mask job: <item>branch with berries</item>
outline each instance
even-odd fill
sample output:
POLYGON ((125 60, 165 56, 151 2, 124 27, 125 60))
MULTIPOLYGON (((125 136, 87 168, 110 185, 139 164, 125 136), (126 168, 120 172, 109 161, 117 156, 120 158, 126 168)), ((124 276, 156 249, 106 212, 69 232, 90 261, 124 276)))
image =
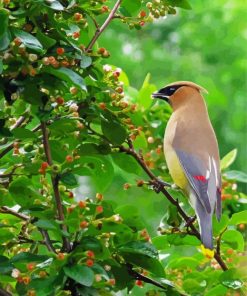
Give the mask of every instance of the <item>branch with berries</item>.
MULTIPOLYGON (((170 185, 164 182, 155 176, 149 168, 145 162, 141 152, 137 153, 134 148, 132 141, 129 138, 128 142, 128 146, 130 147, 127 148, 123 145, 119 147, 119 151, 122 152, 126 153, 134 157, 139 164, 149 177, 150 178, 149 185, 150 183, 155 191, 155 192, 160 193, 160 192, 176 207, 178 212, 183 219, 186 223, 186 226, 191 229, 186 231, 188 232, 187 233, 194 236, 200 240, 201 240, 199 231, 196 228, 192 223, 196 220, 195 219, 188 216, 185 212, 180 205, 178 200, 173 198, 170 194, 165 187, 170 185)), ((220 242, 220 238, 217 243, 218 244, 216 250, 216 252, 214 252, 214 257, 215 259, 225 272, 228 268, 224 261, 223 260, 220 254, 220 248, 219 246, 220 242)))

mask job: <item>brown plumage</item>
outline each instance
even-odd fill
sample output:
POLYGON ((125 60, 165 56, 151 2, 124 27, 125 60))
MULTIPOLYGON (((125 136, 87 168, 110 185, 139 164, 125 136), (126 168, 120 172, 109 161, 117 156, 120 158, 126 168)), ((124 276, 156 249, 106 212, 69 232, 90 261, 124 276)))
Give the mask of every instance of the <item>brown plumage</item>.
POLYGON ((201 93, 202 91, 207 92, 205 89, 191 82, 183 81, 179 81, 166 86, 153 95, 154 97, 168 100, 173 109, 173 113, 170 118, 167 125, 164 138, 164 150, 165 156, 170 173, 174 181, 190 198, 190 202, 196 213, 199 223, 202 241, 206 248, 213 249, 212 232, 212 215, 215 209, 218 220, 220 218, 221 210, 221 202, 220 193, 221 189, 220 170, 220 163, 217 140, 208 115, 207 108, 201 93))

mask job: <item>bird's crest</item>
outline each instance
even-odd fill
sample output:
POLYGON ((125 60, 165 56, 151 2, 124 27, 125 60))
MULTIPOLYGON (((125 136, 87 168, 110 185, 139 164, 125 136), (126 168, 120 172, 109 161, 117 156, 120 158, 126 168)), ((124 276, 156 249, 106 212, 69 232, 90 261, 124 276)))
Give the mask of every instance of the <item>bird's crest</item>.
POLYGON ((200 86, 199 85, 189 81, 176 81, 178 82, 174 82, 169 84, 164 87, 165 88, 171 86, 175 86, 179 85, 184 86, 188 86, 192 87, 196 89, 200 92, 204 92, 204 93, 208 94, 208 91, 204 88, 200 86))

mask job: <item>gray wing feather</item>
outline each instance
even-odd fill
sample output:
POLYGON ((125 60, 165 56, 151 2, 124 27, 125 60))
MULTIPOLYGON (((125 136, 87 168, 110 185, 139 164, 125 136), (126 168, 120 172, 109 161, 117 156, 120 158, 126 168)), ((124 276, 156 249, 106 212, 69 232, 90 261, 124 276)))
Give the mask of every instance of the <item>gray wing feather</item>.
POLYGON ((178 149, 175 149, 176 152, 178 156, 180 162, 188 179, 198 198, 208 213, 211 213, 211 207, 209 198, 208 193, 208 180, 202 181, 196 179, 195 176, 206 176, 206 172, 207 170, 200 159, 190 154, 185 152, 178 149))

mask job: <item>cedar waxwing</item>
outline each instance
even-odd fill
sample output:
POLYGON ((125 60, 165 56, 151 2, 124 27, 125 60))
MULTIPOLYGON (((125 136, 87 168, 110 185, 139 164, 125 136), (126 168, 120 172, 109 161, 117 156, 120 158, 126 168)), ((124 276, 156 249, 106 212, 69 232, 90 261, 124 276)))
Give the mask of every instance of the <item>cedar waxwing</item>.
POLYGON ((159 98, 167 101, 171 105, 173 112, 167 124, 164 137, 164 152, 168 168, 173 179, 176 185, 178 185, 189 198, 191 206, 194 208, 199 224, 201 239, 204 246, 208 249, 213 249, 212 224, 212 217, 214 210, 219 221, 221 214, 221 186, 220 163, 217 140, 209 118, 206 105, 200 92, 207 92, 205 89, 194 83, 186 81, 180 81, 168 85, 153 94, 153 98, 159 98))

